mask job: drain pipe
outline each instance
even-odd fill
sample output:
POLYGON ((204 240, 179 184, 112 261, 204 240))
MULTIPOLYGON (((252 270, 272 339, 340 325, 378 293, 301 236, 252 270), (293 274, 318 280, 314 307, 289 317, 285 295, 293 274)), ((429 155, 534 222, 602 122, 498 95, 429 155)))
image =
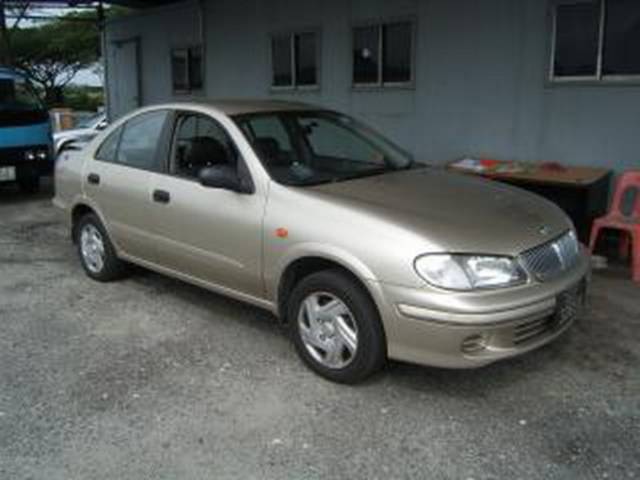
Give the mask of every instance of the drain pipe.
POLYGON ((109 84, 108 82, 109 76, 108 53, 107 48, 106 27, 106 23, 103 2, 104 1, 100 0, 96 8, 98 28, 100 36, 102 64, 103 69, 102 76, 103 89, 105 113, 108 120, 110 121, 111 117, 109 96, 109 84))
POLYGON ((198 0, 197 3, 198 18, 199 26, 198 24, 199 32, 199 41, 204 49, 205 43, 205 0, 198 0))
POLYGON ((200 45, 201 55, 202 75, 203 79, 202 88, 202 92, 205 97, 207 96, 207 68, 206 55, 207 49, 205 25, 206 20, 205 1, 207 0, 197 0, 198 29, 198 40, 200 45))

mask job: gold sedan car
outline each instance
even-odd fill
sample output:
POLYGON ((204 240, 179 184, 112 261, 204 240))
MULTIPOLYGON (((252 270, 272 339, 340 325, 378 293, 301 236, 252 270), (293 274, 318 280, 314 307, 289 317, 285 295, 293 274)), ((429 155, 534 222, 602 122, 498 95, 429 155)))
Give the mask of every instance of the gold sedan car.
POLYGON ((460 368, 476 367, 519 354, 548 343, 568 328, 581 310, 589 274, 589 261, 577 240, 571 221, 556 206, 537 196, 501 184, 447 172, 415 162, 404 150, 349 116, 303 104, 268 101, 223 101, 186 104, 169 104, 143 108, 115 122, 81 152, 67 152, 57 161, 55 205, 63 211, 87 275, 100 282, 120 278, 130 262, 273 311, 288 326, 298 354, 310 368, 330 380, 348 383, 360 381, 380 368, 387 358, 439 367, 460 368))

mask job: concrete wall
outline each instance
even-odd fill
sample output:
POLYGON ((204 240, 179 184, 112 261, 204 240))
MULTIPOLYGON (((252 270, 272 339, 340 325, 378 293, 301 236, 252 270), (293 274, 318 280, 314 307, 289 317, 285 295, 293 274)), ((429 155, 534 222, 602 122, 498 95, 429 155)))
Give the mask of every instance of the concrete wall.
MULTIPOLYGON (((546 83, 549 41, 548 5, 543 0, 322 0, 219 0, 204 2, 206 61, 206 97, 276 97, 306 101, 346 111, 371 123, 424 160, 440 163, 465 155, 523 160, 558 161, 569 164, 605 165, 618 169, 640 167, 640 86, 598 85, 555 86, 546 83), (411 17, 417 21, 416 78, 415 88, 354 91, 351 86, 351 26, 361 21, 411 17), (321 29, 320 89, 316 92, 275 93, 270 91, 269 32, 312 27, 321 29)), ((141 38, 142 100, 145 104, 177 98, 171 93, 169 48, 198 41, 199 25, 197 4, 188 2, 111 23, 108 29, 108 42, 136 35, 141 38)))

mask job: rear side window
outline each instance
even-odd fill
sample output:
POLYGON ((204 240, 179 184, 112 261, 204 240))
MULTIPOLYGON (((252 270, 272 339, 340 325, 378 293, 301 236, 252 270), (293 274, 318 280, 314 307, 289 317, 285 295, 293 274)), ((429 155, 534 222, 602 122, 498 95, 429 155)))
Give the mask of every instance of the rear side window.
POLYGON ((95 158, 104 162, 118 163, 132 167, 148 170, 156 170, 158 163, 158 146, 161 140, 162 134, 168 115, 167 111, 162 110, 141 114, 131 119, 108 135, 96 152, 95 158))
POLYGON ((108 162, 115 162, 117 158, 117 152, 121 134, 122 134, 123 127, 119 127, 106 138, 100 146, 97 151, 95 157, 96 159, 108 162))
POLYGON ((156 158, 156 154, 168 113, 165 111, 155 111, 139 115, 129 120, 125 125, 120 141, 117 156, 117 163, 136 168, 151 170, 155 169, 157 163, 156 158))

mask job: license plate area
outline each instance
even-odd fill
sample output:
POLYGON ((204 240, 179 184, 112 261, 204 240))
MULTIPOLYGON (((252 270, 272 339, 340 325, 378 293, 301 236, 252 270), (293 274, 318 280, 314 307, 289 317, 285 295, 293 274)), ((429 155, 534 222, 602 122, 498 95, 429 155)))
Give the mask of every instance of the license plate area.
POLYGON ((5 181, 14 181, 16 178, 16 170, 14 166, 10 166, 6 167, 0 167, 0 182, 5 181))

